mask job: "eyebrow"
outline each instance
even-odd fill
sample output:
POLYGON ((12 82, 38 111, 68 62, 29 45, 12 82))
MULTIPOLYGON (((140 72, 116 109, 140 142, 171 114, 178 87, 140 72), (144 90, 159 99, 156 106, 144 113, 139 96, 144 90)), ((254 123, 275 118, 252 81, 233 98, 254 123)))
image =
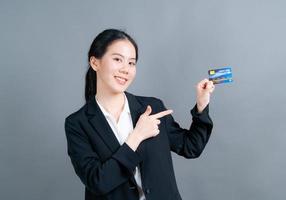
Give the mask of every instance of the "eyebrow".
MULTIPOLYGON (((124 58, 124 56, 118 53, 114 53, 111 55, 117 55, 123 58, 124 58)), ((135 58, 131 58, 129 59, 136 60, 135 58)))

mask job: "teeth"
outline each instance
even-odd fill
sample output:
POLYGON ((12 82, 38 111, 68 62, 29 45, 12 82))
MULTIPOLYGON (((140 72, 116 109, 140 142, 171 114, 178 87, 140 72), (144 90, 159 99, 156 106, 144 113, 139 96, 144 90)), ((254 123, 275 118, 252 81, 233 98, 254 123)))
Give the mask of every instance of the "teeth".
POLYGON ((127 80, 123 78, 119 77, 114 77, 122 83, 125 83, 127 80))
POLYGON ((118 79, 122 81, 126 81, 126 79, 119 77, 115 77, 118 79))

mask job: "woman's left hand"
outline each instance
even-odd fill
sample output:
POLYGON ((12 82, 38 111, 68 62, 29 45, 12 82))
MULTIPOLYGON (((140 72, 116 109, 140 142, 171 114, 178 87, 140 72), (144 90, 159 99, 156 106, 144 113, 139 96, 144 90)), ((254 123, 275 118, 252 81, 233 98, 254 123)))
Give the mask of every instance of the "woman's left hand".
POLYGON ((210 100, 210 94, 214 91, 215 87, 212 81, 207 80, 209 79, 204 79, 198 83, 196 87, 197 93, 196 102, 197 100, 197 109, 199 113, 203 111, 205 107, 209 104, 210 100))

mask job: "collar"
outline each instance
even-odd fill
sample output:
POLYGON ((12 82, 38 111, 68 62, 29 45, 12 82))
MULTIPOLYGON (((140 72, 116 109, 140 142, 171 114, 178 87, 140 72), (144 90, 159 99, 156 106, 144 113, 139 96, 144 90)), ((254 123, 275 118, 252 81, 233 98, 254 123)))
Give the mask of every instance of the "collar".
MULTIPOLYGON (((142 113, 145 111, 146 107, 147 106, 143 106, 137 99, 136 96, 130 93, 125 91, 125 96, 127 97, 127 101, 126 101, 128 104, 129 111, 131 114, 135 112, 136 113, 142 113)), ((87 103, 87 111, 86 109, 87 114, 92 116, 99 114, 101 109, 100 109, 98 104, 95 99, 96 98, 91 98, 87 103)))
MULTIPOLYGON (((125 93, 124 94, 124 106, 122 112, 123 113, 131 114, 130 113, 130 112, 128 100, 125 93)), ((98 105, 105 117, 111 117, 111 115, 99 102, 96 98, 96 96, 94 96, 95 99, 98 105)))

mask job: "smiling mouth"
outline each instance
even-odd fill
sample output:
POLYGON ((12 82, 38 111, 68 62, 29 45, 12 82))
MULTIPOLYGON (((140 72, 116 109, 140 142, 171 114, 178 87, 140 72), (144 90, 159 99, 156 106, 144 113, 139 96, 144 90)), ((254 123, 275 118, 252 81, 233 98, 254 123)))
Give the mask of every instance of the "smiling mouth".
POLYGON ((120 83, 122 85, 126 83, 128 81, 126 80, 128 79, 124 78, 118 76, 115 76, 115 78, 119 84, 120 83))

